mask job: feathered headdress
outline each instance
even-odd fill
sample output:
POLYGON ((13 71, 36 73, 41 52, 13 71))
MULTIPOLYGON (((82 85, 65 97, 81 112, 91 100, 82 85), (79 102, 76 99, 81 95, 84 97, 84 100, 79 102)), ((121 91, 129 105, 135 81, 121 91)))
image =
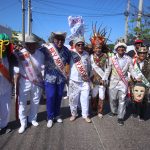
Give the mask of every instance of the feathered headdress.
POLYGON ((97 32, 96 27, 96 23, 94 27, 92 24, 93 35, 90 39, 92 46, 101 46, 106 43, 106 37, 105 39, 106 33, 106 29, 105 28, 100 31, 100 29, 101 25, 98 30, 97 32))

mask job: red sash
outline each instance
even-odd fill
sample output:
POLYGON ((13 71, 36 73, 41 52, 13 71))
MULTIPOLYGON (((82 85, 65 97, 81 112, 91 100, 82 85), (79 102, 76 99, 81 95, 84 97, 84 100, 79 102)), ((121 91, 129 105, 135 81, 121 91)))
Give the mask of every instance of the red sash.
POLYGON ((81 60, 80 54, 78 54, 74 49, 74 53, 72 53, 72 57, 74 62, 76 65, 76 67, 81 76, 84 81, 89 81, 89 78, 86 70, 81 60))
POLYGON ((8 70, 1 62, 0 65, 0 71, 5 78, 11 83, 12 83, 12 82, 9 71, 8 70))
POLYGON ((56 49, 52 43, 48 44, 50 45, 44 44, 44 45, 48 50, 49 52, 52 56, 55 64, 60 71, 63 75, 66 79, 67 78, 66 75, 65 67, 62 60, 61 59, 56 49))

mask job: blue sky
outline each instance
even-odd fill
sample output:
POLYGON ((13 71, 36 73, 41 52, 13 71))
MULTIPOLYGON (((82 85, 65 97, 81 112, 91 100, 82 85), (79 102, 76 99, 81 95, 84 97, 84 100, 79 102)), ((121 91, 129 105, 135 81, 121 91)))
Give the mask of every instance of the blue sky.
MULTIPOLYGON (((83 17, 86 29, 85 36, 86 42, 90 43, 89 42, 90 35, 92 34, 92 23, 97 22, 97 27, 102 24, 102 27, 106 27, 109 35, 110 28, 111 30, 110 37, 108 38, 112 41, 111 43, 115 42, 119 37, 123 37, 125 33, 125 17, 123 14, 126 9, 127 5, 127 0, 63 0, 65 1, 59 0, 32 0, 32 9, 33 13, 32 16, 33 20, 32 31, 34 33, 46 40, 47 40, 49 36, 52 31, 66 31, 69 36, 70 31, 67 19, 69 15, 75 16, 79 15, 83 17)), ((22 31, 22 19, 21 0, 2 0, 0 7, 0 25, 8 26, 14 30, 18 31, 22 31)), ((138 0, 131 0, 132 5, 131 10, 133 11, 138 8, 138 0)), ((150 6, 150 0, 144 0, 144 8, 150 6)), ((27 10, 26 11, 26 21, 27 19, 27 10)), ((27 3, 25 7, 27 8, 27 3)), ((27 21, 26 26, 27 28, 27 21)))

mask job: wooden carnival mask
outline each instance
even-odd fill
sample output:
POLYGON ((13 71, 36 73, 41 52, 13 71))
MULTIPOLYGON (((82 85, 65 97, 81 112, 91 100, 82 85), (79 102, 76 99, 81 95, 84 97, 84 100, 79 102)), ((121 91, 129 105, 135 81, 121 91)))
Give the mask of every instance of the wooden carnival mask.
POLYGON ((145 94, 146 89, 145 86, 141 85, 143 84, 140 85, 136 84, 133 88, 133 95, 134 101, 138 102, 142 102, 143 99, 145 94))

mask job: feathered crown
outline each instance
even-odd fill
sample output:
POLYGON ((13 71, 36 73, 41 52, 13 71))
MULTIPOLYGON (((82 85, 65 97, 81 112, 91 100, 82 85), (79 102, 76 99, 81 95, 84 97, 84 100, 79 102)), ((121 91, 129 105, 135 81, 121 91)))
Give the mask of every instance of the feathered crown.
POLYGON ((105 28, 100 31, 100 29, 101 25, 98 30, 97 32, 96 25, 96 23, 94 27, 92 24, 93 35, 90 39, 92 46, 98 46, 102 45, 106 43, 106 37, 105 39, 106 33, 105 28))

